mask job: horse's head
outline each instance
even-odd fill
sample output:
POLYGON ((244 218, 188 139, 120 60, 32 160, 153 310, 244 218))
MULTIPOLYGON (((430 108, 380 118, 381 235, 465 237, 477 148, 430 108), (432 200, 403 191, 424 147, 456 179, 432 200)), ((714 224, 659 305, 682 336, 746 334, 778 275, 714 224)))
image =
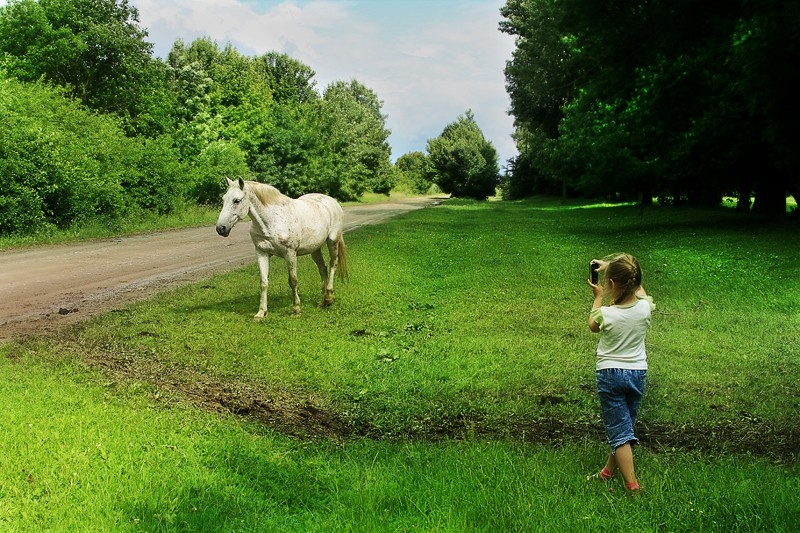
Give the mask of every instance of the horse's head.
POLYGON ((216 224, 216 231, 220 236, 227 237, 236 223, 247 216, 249 209, 249 202, 245 190, 245 182, 241 177, 237 181, 231 180, 225 177, 228 187, 226 192, 223 196, 223 206, 216 224))

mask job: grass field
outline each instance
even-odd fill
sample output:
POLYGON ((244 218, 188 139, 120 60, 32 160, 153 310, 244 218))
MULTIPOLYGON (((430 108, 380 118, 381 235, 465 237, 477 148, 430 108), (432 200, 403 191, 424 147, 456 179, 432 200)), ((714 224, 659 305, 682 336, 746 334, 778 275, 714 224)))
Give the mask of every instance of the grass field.
POLYGON ((561 203, 540 199, 520 203, 453 201, 347 234, 352 279, 337 286, 337 302, 330 309, 317 309, 318 278, 310 258, 299 262, 304 315, 294 319, 283 262, 273 262, 269 318, 256 323, 258 279, 255 265, 104 315, 54 339, 33 339, 0 345, 0 393, 6 402, 0 426, 0 531, 581 531, 794 531, 800 520, 798 453, 800 446, 800 238, 796 221, 774 224, 728 212, 561 203), (593 337, 586 324, 592 293, 586 284, 588 260, 619 250, 635 254, 642 264, 645 286, 657 304, 649 337, 648 387, 638 426, 637 470, 646 493, 638 499, 627 498, 620 484, 588 484, 583 477, 601 467, 606 452, 593 381, 593 337))

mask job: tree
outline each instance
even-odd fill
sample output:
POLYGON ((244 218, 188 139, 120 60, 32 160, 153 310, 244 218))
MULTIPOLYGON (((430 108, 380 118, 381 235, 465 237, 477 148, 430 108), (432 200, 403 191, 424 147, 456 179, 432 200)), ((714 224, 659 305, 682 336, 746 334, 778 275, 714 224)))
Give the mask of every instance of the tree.
POLYGON ((390 132, 385 126, 386 117, 381 110, 383 104, 374 92, 353 79, 349 82, 337 81, 326 87, 320 107, 319 122, 319 131, 327 153, 331 156, 324 168, 330 193, 340 199, 357 199, 366 189, 387 195, 393 185, 390 156, 391 149, 388 143, 390 132))
POLYGON ((513 167, 510 189, 524 194, 537 188, 526 185, 561 179, 566 192, 648 200, 654 195, 666 201, 714 205, 726 194, 737 194, 745 207, 755 191, 754 211, 784 213, 786 192, 797 195, 800 166, 800 113, 796 96, 800 73, 794 66, 800 61, 800 3, 777 0, 736 0, 729 2, 697 2, 690 0, 649 0, 645 2, 599 2, 592 0, 508 0, 500 29, 517 37, 517 49, 505 70, 520 154, 513 167), (544 115, 542 101, 558 107, 558 114, 544 115), (554 132, 545 117, 558 117, 554 132))
POLYGON ((434 183, 431 179, 431 174, 428 170, 428 162, 424 152, 416 151, 405 154, 397 159, 395 166, 401 174, 403 183, 409 188, 411 192, 418 194, 424 194, 428 193, 434 183))
POLYGON ((301 62, 292 58, 285 54, 274 52, 269 52, 256 59, 257 67, 266 79, 276 101, 280 103, 289 103, 304 104, 318 99, 319 95, 316 90, 315 71, 301 62))
POLYGON ((310 192, 332 193, 338 186, 327 182, 323 157, 336 157, 322 148, 324 140, 320 135, 316 108, 308 105, 276 105, 272 110, 268 119, 257 123, 257 130, 248 138, 248 144, 242 148, 247 152, 248 165, 254 173, 258 181, 272 184, 285 194, 294 197, 310 192))
POLYGON ((115 117, 93 113, 76 101, 64 97, 63 91, 41 83, 24 83, 0 76, 0 172, 0 233, 37 233, 51 227, 65 228, 77 223, 99 218, 107 221, 136 213, 143 209, 166 214, 183 202, 183 178, 186 169, 180 164, 168 138, 143 141, 125 135, 115 117))
POLYGON ((215 89, 215 83, 209 72, 219 53, 216 43, 208 39, 197 39, 187 47, 181 39, 175 42, 167 57, 167 62, 170 75, 171 91, 175 98, 174 115, 176 123, 174 135, 176 145, 185 160, 190 160, 197 156, 208 146, 219 139, 220 122, 217 118, 216 110, 212 108, 212 94, 215 89))
POLYGON ((444 193, 451 193, 456 196, 484 199, 495 194, 495 190, 499 182, 499 172, 498 155, 492 143, 486 140, 475 120, 471 110, 467 110, 465 114, 452 123, 447 125, 440 136, 427 141, 428 160, 436 182, 444 193))
POLYGON ((152 45, 144 40, 148 33, 139 26, 138 11, 125 0, 12 0, 0 10, 0 52, 3 64, 9 74, 23 81, 34 81, 42 77, 57 85, 67 88, 69 95, 78 98, 90 108, 104 112, 117 114, 125 119, 130 132, 136 131, 138 117, 148 111, 148 95, 160 91, 164 81, 160 76, 163 71, 157 67, 157 61, 152 58, 152 45))
POLYGON ((564 191, 566 186, 566 176, 550 171, 540 152, 546 152, 546 146, 560 135, 559 125, 563 117, 563 106, 574 97, 586 76, 585 69, 575 51, 574 39, 562 32, 560 22, 565 12, 559 3, 548 0, 509 0, 501 10, 502 20, 499 26, 500 31, 516 37, 517 46, 505 68, 506 86, 511 102, 510 112, 514 119, 516 131, 515 135, 519 155, 511 162, 512 172, 510 179, 504 185, 505 192, 513 198, 526 196, 534 192, 554 193, 564 191))

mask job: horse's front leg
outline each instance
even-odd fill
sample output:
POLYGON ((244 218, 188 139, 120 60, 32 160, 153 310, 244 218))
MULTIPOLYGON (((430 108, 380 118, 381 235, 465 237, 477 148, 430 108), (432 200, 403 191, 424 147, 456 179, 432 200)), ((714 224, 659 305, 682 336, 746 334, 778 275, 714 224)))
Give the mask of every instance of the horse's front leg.
POLYGON ((331 304, 333 301, 332 293, 329 300, 327 297, 328 273, 328 269, 323 256, 322 249, 320 248, 312 253, 312 257, 318 268, 321 280, 322 294, 322 299, 320 303, 320 307, 324 307, 331 304))
POLYGON ((260 298, 259 309, 253 318, 257 319, 263 319, 267 313, 267 300, 269 280, 270 255, 257 250, 256 253, 260 276, 260 298))
POLYGON ((297 288, 297 256, 295 252, 289 251, 286 256, 289 278, 289 285, 293 294, 293 314, 298 317, 301 313, 300 300, 297 288))

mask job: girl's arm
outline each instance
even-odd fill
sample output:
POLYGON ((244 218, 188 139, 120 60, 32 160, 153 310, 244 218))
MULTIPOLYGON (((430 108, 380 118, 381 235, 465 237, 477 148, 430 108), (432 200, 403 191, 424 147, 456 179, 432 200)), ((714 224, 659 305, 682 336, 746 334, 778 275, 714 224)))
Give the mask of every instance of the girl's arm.
MULTIPOLYGON (((591 280, 587 280, 592 289, 594 296, 594 300, 592 306, 592 310, 598 309, 602 306, 604 293, 602 285, 596 284, 591 283, 591 280)), ((590 331, 594 332, 596 333, 600 331, 600 326, 590 313, 590 315, 588 323, 590 331)))
POLYGON ((636 292, 636 298, 647 300, 649 303, 651 312, 655 310, 656 306, 654 302, 652 297, 647 294, 641 285, 636 292))

